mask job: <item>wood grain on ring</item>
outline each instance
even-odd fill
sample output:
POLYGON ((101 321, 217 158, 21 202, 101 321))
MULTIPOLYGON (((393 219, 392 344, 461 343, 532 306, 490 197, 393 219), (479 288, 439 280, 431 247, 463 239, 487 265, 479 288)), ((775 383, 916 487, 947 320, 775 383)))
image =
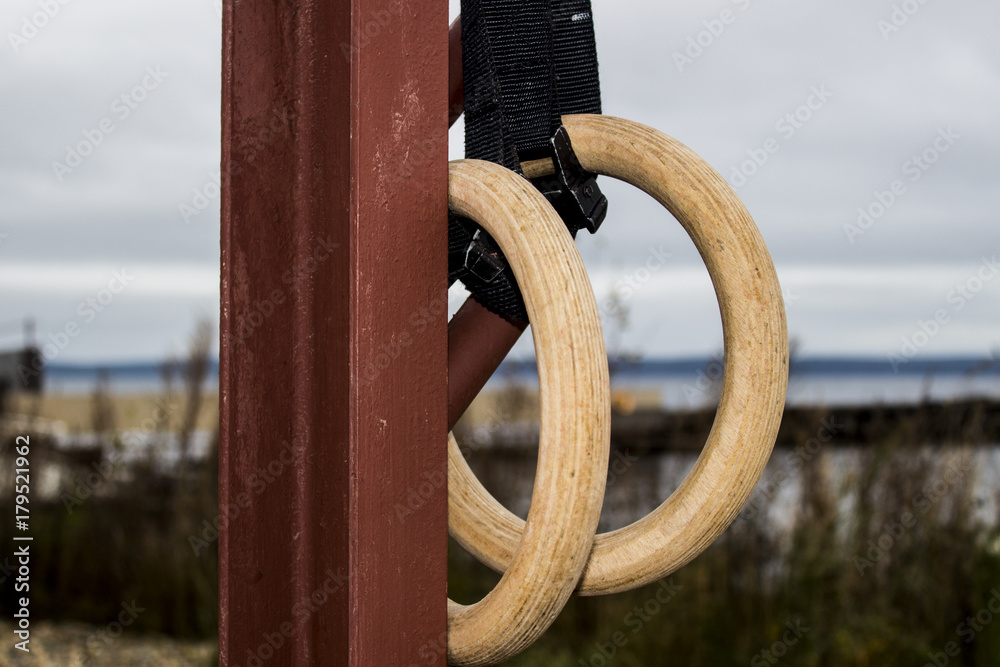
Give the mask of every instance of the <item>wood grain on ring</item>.
POLYGON ((577 585, 593 543, 603 499, 610 445, 610 395, 607 360, 596 302, 585 268, 570 233, 547 201, 526 179, 493 163, 474 160, 456 160, 449 164, 449 206, 453 212, 477 221, 502 247, 520 284, 531 323, 538 366, 541 403, 541 431, 537 472, 528 519, 511 548, 500 583, 482 600, 468 607, 449 601, 448 653, 451 664, 474 665, 493 664, 515 655, 535 641, 554 620, 577 585))
MULTIPOLYGON (((656 581, 691 561, 724 531, 741 510, 759 480, 771 452, 783 410, 787 385, 788 347, 784 307, 776 273, 760 233, 741 201, 720 175, 690 149, 666 135, 641 124, 607 116, 577 115, 562 118, 583 168, 631 183, 653 196, 677 218, 695 243, 711 275, 721 310, 725 349, 723 387, 716 418, 704 449, 690 474, 673 494, 653 512, 627 527, 598 536, 578 590, 585 596, 625 591, 656 581)), ((473 475, 452 436, 449 440, 449 532, 463 547, 493 569, 503 572, 512 560, 525 523, 496 501, 473 475)), ((530 165, 535 176, 547 167, 540 163, 530 165)), ((532 497, 531 512, 538 505, 532 497)))

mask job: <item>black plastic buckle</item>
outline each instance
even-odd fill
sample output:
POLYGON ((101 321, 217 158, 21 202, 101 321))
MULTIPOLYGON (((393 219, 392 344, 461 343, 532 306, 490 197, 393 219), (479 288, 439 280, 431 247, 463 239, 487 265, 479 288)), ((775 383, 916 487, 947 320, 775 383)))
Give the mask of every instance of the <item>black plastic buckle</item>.
POLYGON ((536 159, 551 158, 555 171, 554 175, 531 179, 532 183, 550 202, 572 231, 585 228, 592 234, 597 231, 607 214, 608 202, 596 182, 596 175, 584 170, 574 152, 569 136, 564 127, 560 126, 551 138, 549 147, 521 157, 523 161, 536 159))
MULTIPOLYGON (((529 151, 519 157, 523 160, 551 159, 555 174, 531 179, 532 184, 546 197, 574 235, 580 229, 586 229, 592 234, 597 231, 607 214, 608 202, 596 182, 596 175, 583 169, 573 150, 569 135, 561 125, 550 140, 548 147, 529 151)), ((499 249, 491 237, 481 229, 476 229, 469 243, 455 259, 470 274, 484 283, 492 283, 508 266, 499 249)))
POLYGON ((490 283, 498 277, 507 266, 506 261, 501 258, 499 249, 491 238, 481 229, 476 229, 469 244, 464 250, 464 257, 462 257, 462 263, 467 271, 480 280, 486 283, 490 283))

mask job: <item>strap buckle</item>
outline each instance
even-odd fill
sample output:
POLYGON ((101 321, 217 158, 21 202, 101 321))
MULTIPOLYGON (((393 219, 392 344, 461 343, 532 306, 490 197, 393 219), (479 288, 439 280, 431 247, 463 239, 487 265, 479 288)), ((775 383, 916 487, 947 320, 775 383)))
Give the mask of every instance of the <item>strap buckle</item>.
POLYGON ((481 228, 477 228, 473 235, 471 240, 462 253, 461 263, 467 271, 484 283, 492 283, 507 267, 507 262, 501 257, 499 248, 491 238, 481 228))
MULTIPOLYGON (((538 161, 551 162, 553 173, 529 178, 530 182, 544 195, 575 237, 577 230, 586 229, 592 234, 597 231, 607 214, 608 202, 596 182, 596 175, 583 169, 573 149, 569 136, 564 127, 560 126, 549 141, 549 146, 527 151, 520 157, 525 161, 538 161)), ((470 242, 456 254, 457 264, 483 283, 490 284, 507 268, 507 264, 495 242, 480 229, 476 229, 470 242)))
POLYGON ((572 231, 586 229, 592 234, 596 232, 606 216, 608 204, 596 181, 596 175, 583 169, 573 149, 569 136, 564 127, 560 126, 550 140, 548 147, 532 151, 521 157, 523 161, 549 158, 553 162, 554 174, 530 179, 532 183, 550 202, 572 231))

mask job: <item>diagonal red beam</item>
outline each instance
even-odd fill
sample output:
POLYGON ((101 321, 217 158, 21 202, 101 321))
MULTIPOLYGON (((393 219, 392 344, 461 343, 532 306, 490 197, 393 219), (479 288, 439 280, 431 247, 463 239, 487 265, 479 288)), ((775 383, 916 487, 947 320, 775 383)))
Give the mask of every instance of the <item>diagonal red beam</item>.
POLYGON ((509 352, 527 326, 526 323, 508 319, 493 313, 480 304, 470 296, 448 323, 448 425, 450 430, 455 425, 509 352))

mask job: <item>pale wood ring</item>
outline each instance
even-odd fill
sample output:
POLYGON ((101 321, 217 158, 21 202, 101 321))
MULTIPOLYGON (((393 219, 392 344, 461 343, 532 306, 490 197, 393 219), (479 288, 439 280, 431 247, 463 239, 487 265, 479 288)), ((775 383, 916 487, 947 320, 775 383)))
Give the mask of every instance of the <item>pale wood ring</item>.
MULTIPOLYGON (((631 183, 653 196, 677 218, 696 245, 710 273, 720 305, 725 347, 723 386, 716 418, 704 449, 690 474, 673 494, 653 512, 627 527, 597 536, 578 591, 583 595, 596 595, 628 590, 656 581, 691 561, 724 531, 741 510, 759 480, 771 452, 783 410, 787 385, 788 347, 786 321, 779 282, 762 237, 742 202, 720 175, 690 149, 666 135, 641 124, 607 116, 577 115, 562 117, 574 149, 584 169, 631 183)), ((449 437, 449 533, 481 562, 503 573, 520 541, 524 522, 494 499, 469 469, 453 437, 449 437)), ((525 171, 540 176, 546 165, 533 164, 525 171)))
POLYGON ((610 442, 610 396, 608 366, 596 301, 580 255, 567 229, 545 198, 522 177, 497 165, 478 160, 459 160, 449 163, 449 206, 453 212, 477 221, 502 247, 520 286, 531 322, 538 367, 541 404, 541 431, 537 472, 528 519, 510 548, 504 574, 497 586, 479 602, 467 607, 448 600, 448 655, 450 664, 487 665, 507 659, 530 645, 555 619, 576 586, 593 544, 603 500, 610 442))

